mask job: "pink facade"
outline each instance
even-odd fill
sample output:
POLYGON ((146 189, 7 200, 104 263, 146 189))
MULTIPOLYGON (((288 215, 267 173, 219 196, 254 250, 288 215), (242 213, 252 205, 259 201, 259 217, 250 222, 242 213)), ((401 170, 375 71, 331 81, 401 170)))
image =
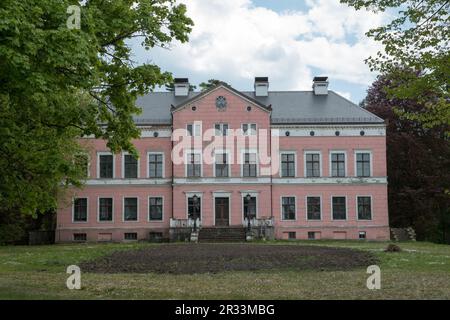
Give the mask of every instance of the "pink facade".
POLYGON ((141 124, 142 136, 133 143, 140 154, 136 167, 124 165, 124 154, 113 155, 112 170, 114 176, 102 177, 109 169, 108 164, 98 163, 101 156, 109 153, 104 141, 93 139, 81 139, 89 154, 89 176, 85 187, 80 190, 71 189, 65 197, 61 197, 58 211, 56 241, 63 242, 76 240, 101 241, 144 240, 156 236, 169 237, 169 229, 181 226, 192 226, 191 210, 198 210, 200 227, 247 226, 247 211, 253 228, 263 225, 273 228, 275 239, 356 239, 389 240, 385 129, 383 123, 276 123, 272 118, 276 106, 265 105, 224 85, 219 85, 182 103, 171 110, 173 121, 169 124, 141 124), (226 124, 229 130, 227 137, 217 136, 204 138, 218 124, 226 124), (243 124, 256 125, 257 134, 248 136, 242 133, 243 124), (199 155, 200 165, 187 168, 191 153, 199 155), (257 156, 254 175, 252 163, 247 166, 244 160, 255 152, 257 156), (225 152, 226 165, 217 166, 217 157, 225 152), (286 170, 282 169, 283 154, 290 155, 291 164, 284 163, 286 170), (227 107, 218 107, 218 97, 223 97, 227 107), (188 136, 186 130, 191 123, 193 136, 188 136), (128 171, 137 173, 136 177, 126 177, 128 171), (214 141, 224 141, 222 145, 212 145, 214 141), (197 207, 192 209, 194 195, 197 207), (177 139, 181 128, 181 138, 177 139), (231 130, 239 130, 234 135, 231 130), (172 150, 180 156, 172 155, 172 150), (252 141, 255 136, 259 142, 252 141))

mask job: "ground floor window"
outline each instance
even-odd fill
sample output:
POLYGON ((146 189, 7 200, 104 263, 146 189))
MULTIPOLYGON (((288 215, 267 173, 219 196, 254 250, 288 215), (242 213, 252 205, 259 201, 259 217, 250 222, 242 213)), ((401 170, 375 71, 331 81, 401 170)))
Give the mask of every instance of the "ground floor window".
POLYGON ((319 197, 307 197, 307 216, 308 220, 321 220, 321 198, 319 197))
POLYGON ((73 221, 76 222, 86 222, 87 220, 87 198, 76 198, 74 199, 73 210, 73 221))
POLYGON ((87 236, 86 233, 74 233, 73 236, 73 240, 76 241, 85 241, 87 240, 87 236))
POLYGON ((366 232, 364 231, 360 231, 359 234, 359 239, 366 239, 366 232))
POLYGON ((113 217, 113 199, 111 198, 100 198, 99 201, 99 221, 112 221, 113 217))
POLYGON ((243 213, 244 219, 247 219, 249 216, 251 219, 256 218, 256 197, 252 196, 244 196, 243 199, 243 213))
POLYGON ((137 221, 138 213, 138 199, 134 197, 130 197, 128 198, 124 198, 124 221, 137 221))
POLYGON ((314 240, 315 238, 315 232, 308 232, 308 239, 310 240, 314 240))
POLYGON ((372 218, 372 210, 371 197, 369 196, 359 196, 358 198, 357 196, 357 201, 358 219, 361 220, 371 220, 372 218))
POLYGON ((296 216, 295 197, 282 197, 282 219, 285 220, 296 220, 296 216))
POLYGON ((333 220, 346 220, 346 198, 344 197, 332 197, 332 210, 333 220))
POLYGON ((163 198, 161 197, 150 197, 149 200, 149 220, 152 221, 161 221, 163 218, 163 198))
POLYGON ((296 232, 288 232, 288 239, 292 240, 295 239, 296 239, 296 232))
POLYGON ((124 239, 127 240, 137 240, 137 233, 133 232, 134 233, 124 233, 124 239))

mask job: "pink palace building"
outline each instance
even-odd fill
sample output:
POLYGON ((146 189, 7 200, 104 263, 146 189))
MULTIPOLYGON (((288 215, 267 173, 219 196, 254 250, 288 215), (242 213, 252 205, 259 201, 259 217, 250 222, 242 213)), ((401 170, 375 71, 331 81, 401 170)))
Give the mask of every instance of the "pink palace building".
POLYGON ((278 239, 352 239, 389 240, 386 158, 386 128, 383 120, 328 89, 328 77, 314 77, 312 91, 269 91, 268 77, 255 77, 254 92, 240 92, 223 82, 203 92, 190 92, 188 79, 176 78, 174 92, 154 92, 139 98, 137 103, 144 111, 134 119, 141 132, 141 137, 133 142, 139 154, 138 160, 126 153, 112 154, 103 140, 86 137, 80 140, 86 146, 88 179, 82 189, 71 188, 60 200, 57 215, 56 242, 80 241, 189 240, 193 232, 198 233, 199 240, 245 240, 248 234, 255 238, 278 239))

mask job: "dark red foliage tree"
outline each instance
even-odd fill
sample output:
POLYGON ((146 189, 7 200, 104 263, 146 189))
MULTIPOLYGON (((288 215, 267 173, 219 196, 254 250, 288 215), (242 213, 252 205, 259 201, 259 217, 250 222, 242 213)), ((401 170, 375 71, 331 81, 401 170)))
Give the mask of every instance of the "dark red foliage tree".
POLYGON ((367 96, 360 105, 387 121, 387 147, 388 189, 390 223, 392 227, 405 227, 412 226, 416 231, 418 240, 450 243, 450 142, 444 133, 447 128, 439 127, 431 129, 423 128, 420 123, 408 120, 400 116, 397 110, 408 111, 419 113, 427 111, 423 105, 411 100, 390 99, 386 93, 386 89, 395 86, 395 82, 388 75, 378 77, 368 90, 367 96))

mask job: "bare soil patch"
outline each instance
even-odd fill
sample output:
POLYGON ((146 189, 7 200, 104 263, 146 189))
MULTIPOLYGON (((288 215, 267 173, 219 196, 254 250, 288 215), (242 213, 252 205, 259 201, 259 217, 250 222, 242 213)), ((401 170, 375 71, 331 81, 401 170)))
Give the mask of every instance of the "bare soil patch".
POLYGON ((368 252, 350 249, 312 246, 248 244, 163 244, 138 250, 118 251, 98 259, 82 263, 80 267, 84 272, 105 273, 150 273, 148 272, 179 274, 214 273, 228 271, 248 271, 278 269, 283 270, 289 269, 296 270, 347 270, 359 267, 366 267, 377 262, 374 256, 368 252))

